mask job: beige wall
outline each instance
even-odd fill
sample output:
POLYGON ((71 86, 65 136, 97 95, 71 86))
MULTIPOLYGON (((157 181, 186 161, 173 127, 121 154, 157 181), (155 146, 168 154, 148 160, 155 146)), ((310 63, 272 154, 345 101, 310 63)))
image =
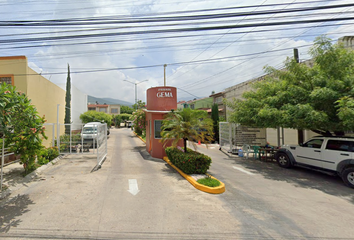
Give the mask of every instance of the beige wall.
MULTIPOLYGON (((37 73, 28 66, 27 58, 24 56, 15 56, 13 57, 0 57, 0 75, 13 75, 14 79, 14 85, 18 91, 24 92, 28 97, 36 108, 40 116, 44 115, 48 123, 57 123, 57 104, 60 104, 59 111, 59 122, 64 124, 65 104, 65 91, 56 85, 37 73)), ((43 141, 43 145, 47 147, 51 146, 52 136, 52 127, 47 126, 45 132, 48 139, 43 141)), ((64 127, 61 131, 62 135, 64 132, 64 127)))
POLYGON ((26 81, 27 75, 27 58, 24 56, 18 56, 14 57, 0 57, 0 76, 9 74, 14 75, 14 86, 16 86, 17 90, 27 94, 27 85, 26 81))
POLYGON ((112 115, 116 115, 120 114, 120 105, 118 104, 111 104, 109 105, 108 106, 108 111, 107 113, 112 115), (112 113, 111 109, 117 109, 118 111, 118 113, 112 113))
MULTIPOLYGON (((60 104, 59 109, 59 123, 64 123, 65 109, 65 96, 66 92, 61 88, 56 85, 37 73, 35 71, 28 67, 27 88, 27 94, 32 103, 36 108, 40 116, 44 115, 48 123, 57 123, 57 104, 60 104)), ((43 145, 48 146, 51 144, 52 138, 52 129, 47 127, 46 134, 49 140, 44 140, 43 145)), ((60 128, 60 134, 64 134, 64 128, 60 128)))

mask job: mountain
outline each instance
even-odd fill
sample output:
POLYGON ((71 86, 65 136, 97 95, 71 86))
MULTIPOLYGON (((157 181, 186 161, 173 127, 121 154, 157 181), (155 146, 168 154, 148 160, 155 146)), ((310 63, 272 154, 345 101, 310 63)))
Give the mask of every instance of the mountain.
POLYGON ((110 98, 99 98, 88 95, 88 103, 93 104, 97 103, 96 102, 96 101, 100 104, 105 104, 103 103, 110 104, 120 104, 122 106, 127 106, 132 107, 133 104, 132 103, 121 100, 110 98))

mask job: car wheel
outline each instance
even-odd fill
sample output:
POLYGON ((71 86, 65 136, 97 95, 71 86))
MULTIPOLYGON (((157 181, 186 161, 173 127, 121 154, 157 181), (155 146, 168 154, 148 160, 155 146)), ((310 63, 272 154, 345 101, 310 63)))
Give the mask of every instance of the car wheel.
POLYGON ((287 154, 283 153, 279 153, 277 156, 277 159, 276 159, 278 163, 279 166, 285 168, 289 168, 291 167, 291 163, 289 158, 287 154))
POLYGON ((351 167, 346 169, 342 172, 342 176, 341 176, 344 183, 349 187, 354 188, 354 168, 351 167))

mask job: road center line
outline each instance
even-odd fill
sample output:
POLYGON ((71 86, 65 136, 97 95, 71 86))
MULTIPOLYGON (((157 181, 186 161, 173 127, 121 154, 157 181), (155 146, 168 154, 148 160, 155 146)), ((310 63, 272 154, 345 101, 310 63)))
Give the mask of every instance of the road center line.
POLYGON ((240 171, 245 173, 249 175, 254 175, 254 174, 241 168, 233 166, 233 168, 240 171))

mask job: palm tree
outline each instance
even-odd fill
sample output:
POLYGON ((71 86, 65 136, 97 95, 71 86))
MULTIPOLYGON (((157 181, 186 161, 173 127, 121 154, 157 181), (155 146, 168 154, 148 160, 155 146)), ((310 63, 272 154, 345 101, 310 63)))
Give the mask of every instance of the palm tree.
MULTIPOLYGON (((206 111, 198 110, 194 110, 187 108, 177 112, 173 111, 168 113, 162 124, 161 139, 165 146, 169 140, 172 140, 172 146, 176 147, 176 146, 180 139, 183 139, 184 143, 184 149, 186 154, 187 150, 187 140, 191 140, 205 142, 211 142, 213 138, 213 125, 212 121, 208 116, 206 111)), ((194 148, 196 148, 194 141, 193 143, 194 148)))

